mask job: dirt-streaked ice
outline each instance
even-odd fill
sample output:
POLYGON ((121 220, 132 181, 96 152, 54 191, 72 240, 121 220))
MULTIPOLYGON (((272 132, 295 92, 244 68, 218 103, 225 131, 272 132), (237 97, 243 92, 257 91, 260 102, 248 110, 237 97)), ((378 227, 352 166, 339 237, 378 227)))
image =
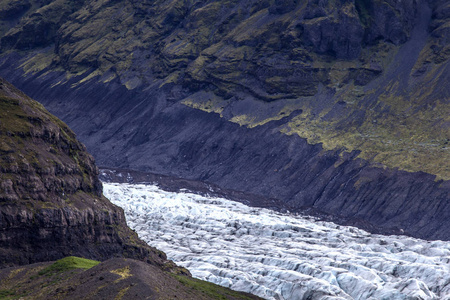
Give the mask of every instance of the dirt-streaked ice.
POLYGON ((450 242, 421 240, 403 236, 389 236, 373 235, 353 227, 341 226, 332 223, 316 221, 310 218, 277 213, 269 210, 249 207, 239 203, 219 198, 205 197, 189 193, 166 192, 153 185, 133 185, 104 183, 104 193, 113 203, 124 208, 129 227, 134 228, 143 240, 167 253, 168 258, 189 269, 193 276, 234 289, 252 293, 267 299, 450 299, 450 242))

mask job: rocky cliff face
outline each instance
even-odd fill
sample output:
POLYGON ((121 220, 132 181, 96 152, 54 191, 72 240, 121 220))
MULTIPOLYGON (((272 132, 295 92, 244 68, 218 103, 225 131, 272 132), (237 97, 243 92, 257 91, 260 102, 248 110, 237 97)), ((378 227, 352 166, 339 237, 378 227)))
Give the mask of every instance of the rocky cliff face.
POLYGON ((75 134, 62 122, 47 112, 42 105, 32 100, 4 80, 0 78, 0 267, 53 260, 70 255, 75 255, 102 260, 113 257, 130 257, 148 261, 153 264, 173 268, 174 264, 166 260, 165 254, 146 245, 126 225, 123 211, 109 202, 102 194, 102 185, 98 178, 98 171, 93 159, 82 144, 76 140, 75 134))
POLYGON ((244 0, 222 1, 76 1, 23 1, 4 1, 1 7, 2 21, 0 72, 42 103, 71 126, 103 166, 129 168, 215 183, 225 188, 243 191, 275 199, 281 208, 295 210, 310 207, 347 218, 355 218, 385 228, 388 233, 393 227, 419 237, 450 239, 444 229, 449 220, 449 88, 449 4, 445 1, 410 0, 406 1, 352 0, 328 1, 260 1, 244 0))

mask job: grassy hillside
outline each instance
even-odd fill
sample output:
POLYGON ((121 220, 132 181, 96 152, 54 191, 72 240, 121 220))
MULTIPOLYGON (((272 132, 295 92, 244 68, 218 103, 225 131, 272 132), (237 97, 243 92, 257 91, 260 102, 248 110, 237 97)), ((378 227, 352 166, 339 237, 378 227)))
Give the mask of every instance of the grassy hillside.
POLYGON ((176 298, 185 299, 221 299, 240 300, 261 299, 251 295, 237 292, 209 283, 184 276, 166 273, 155 267, 142 262, 128 259, 114 259, 104 262, 94 261, 72 256, 64 258, 54 262, 48 262, 0 270, 0 299, 4 300, 23 299, 126 299, 172 299, 176 298))

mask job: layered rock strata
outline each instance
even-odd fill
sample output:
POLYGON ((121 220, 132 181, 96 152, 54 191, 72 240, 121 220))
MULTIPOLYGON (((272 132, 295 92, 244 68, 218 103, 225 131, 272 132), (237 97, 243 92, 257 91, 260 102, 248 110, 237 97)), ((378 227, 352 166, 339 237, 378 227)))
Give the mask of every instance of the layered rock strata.
POLYGON ((78 141, 75 135, 65 124, 45 110, 42 105, 31 99, 0 78, 0 267, 53 260, 72 255, 101 260, 113 257, 127 257, 140 259, 156 265, 174 268, 174 263, 167 261, 164 253, 148 246, 138 238, 136 234, 127 227, 122 209, 110 203, 102 194, 102 185, 98 178, 98 170, 91 155, 87 153, 85 146, 78 141))

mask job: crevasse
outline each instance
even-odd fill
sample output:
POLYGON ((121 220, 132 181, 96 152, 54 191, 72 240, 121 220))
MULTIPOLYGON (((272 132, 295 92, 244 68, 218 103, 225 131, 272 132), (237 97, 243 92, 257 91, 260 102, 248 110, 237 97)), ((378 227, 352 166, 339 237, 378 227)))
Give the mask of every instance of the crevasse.
POLYGON ((374 235, 353 227, 342 226, 305 217, 278 213, 270 210, 250 207, 240 203, 218 198, 206 197, 186 192, 177 193, 164 191, 153 185, 137 185, 104 183, 104 193, 112 202, 125 210, 128 225, 138 232, 139 236, 149 244, 165 252, 169 259, 189 269, 193 276, 230 288, 255 294, 268 299, 450 299, 450 242, 421 240, 403 236, 388 236, 374 235))

